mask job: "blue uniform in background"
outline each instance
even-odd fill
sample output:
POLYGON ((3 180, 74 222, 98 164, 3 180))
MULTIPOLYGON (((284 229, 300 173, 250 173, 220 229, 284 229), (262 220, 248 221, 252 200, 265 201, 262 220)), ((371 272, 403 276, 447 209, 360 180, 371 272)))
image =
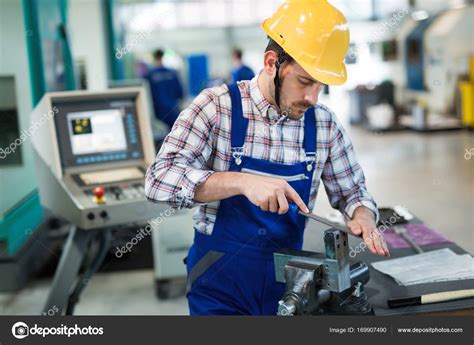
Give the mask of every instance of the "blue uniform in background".
POLYGON ((145 77, 148 80, 153 101, 155 116, 166 123, 171 127, 172 127, 180 112, 179 101, 183 96, 183 90, 176 71, 162 66, 160 66, 149 71, 145 77))
POLYGON ((235 83, 238 81, 245 80, 251 80, 255 75, 251 68, 245 65, 241 65, 233 70, 232 73, 232 82, 235 83))

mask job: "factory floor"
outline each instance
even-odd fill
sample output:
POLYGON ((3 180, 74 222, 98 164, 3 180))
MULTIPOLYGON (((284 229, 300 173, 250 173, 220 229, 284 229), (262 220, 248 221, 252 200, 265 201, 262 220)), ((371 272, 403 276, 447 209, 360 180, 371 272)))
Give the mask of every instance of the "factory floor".
MULTIPOLYGON (((369 132, 362 128, 346 127, 352 139, 360 162, 365 172, 368 188, 380 206, 404 205, 410 211, 470 253, 474 253, 474 157, 465 159, 465 151, 474 148, 474 134, 464 131, 456 131, 425 134, 410 132, 399 132, 379 134, 369 132)), ((153 270, 145 270, 99 273, 94 276, 85 290, 76 309, 76 315, 180 315, 188 313, 186 299, 182 297, 164 301, 158 300, 155 296, 153 270)), ((39 280, 32 283, 18 293, 0 293, 0 314, 18 315, 25 314, 39 315, 48 292, 51 280, 39 280)), ((322 250, 321 232, 310 222, 306 231, 305 250, 322 250)), ((332 212, 323 188, 321 189, 314 212, 319 215, 327 216, 332 212)))

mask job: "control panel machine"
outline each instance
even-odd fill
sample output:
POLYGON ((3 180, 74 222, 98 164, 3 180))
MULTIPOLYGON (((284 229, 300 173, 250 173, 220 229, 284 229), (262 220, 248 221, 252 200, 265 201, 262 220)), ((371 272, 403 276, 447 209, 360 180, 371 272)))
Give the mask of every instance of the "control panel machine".
POLYGON ((123 88, 94 93, 86 91, 47 93, 32 113, 32 128, 35 132, 32 138, 36 156, 35 164, 41 203, 45 207, 84 230, 106 227, 113 225, 142 221, 156 216, 165 207, 146 202, 144 194, 144 178, 146 169, 154 159, 155 153, 144 88, 123 88))
MULTIPOLYGON (((126 87, 97 92, 83 91, 54 92, 45 94, 32 113, 31 126, 38 186, 42 206, 51 210, 53 214, 66 220, 72 225, 55 274, 45 310, 55 307, 62 313, 64 307, 67 314, 71 314, 81 292, 92 274, 98 270, 110 247, 112 228, 121 225, 144 225, 169 209, 168 205, 151 203, 145 198, 144 183, 146 170, 156 157, 150 122, 150 107, 144 87, 126 87), (86 258, 97 247, 95 259, 85 269, 81 270, 86 258)), ((155 252, 155 266, 162 268, 156 274, 157 282, 185 275, 185 268, 181 261, 192 242, 192 220, 189 213, 177 212, 172 217, 186 221, 178 230, 172 220, 156 225, 152 222, 152 234, 159 233, 153 241, 155 252), (182 248, 179 259, 175 251, 170 256, 168 248, 182 248)))

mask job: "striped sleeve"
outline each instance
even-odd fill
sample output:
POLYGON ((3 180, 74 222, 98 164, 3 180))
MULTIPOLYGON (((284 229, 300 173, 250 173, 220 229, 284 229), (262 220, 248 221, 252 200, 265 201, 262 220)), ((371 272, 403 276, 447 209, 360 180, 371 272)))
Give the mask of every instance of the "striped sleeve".
POLYGON ((175 208, 191 208, 197 205, 194 199, 196 187, 205 182, 214 172, 207 164, 212 152, 212 138, 216 120, 216 106, 214 95, 208 90, 203 90, 188 107, 181 112, 170 132, 166 137, 162 146, 154 161, 147 170, 145 181, 145 193, 148 200, 157 203, 166 203, 175 208))
POLYGON ((331 112, 332 122, 330 133, 330 143, 329 154, 322 173, 322 179, 331 205, 342 213, 346 219, 351 219, 356 208, 360 206, 364 206, 371 210, 374 214, 376 221, 378 221, 379 217, 376 203, 367 190, 363 171, 356 158, 352 143, 348 135, 334 114, 331 112))

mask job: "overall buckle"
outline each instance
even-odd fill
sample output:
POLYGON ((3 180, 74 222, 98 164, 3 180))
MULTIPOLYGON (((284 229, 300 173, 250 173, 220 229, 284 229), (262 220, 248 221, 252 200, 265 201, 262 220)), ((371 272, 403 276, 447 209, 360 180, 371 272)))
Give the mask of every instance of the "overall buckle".
POLYGON ((312 171, 313 170, 313 166, 316 161, 317 154, 314 152, 307 152, 306 155, 306 160, 305 158, 306 164, 306 168, 308 172, 312 171))
POLYGON ((239 166, 242 162, 241 156, 242 157, 244 153, 244 147, 233 147, 235 148, 231 148, 232 156, 234 158, 235 164, 239 166))

